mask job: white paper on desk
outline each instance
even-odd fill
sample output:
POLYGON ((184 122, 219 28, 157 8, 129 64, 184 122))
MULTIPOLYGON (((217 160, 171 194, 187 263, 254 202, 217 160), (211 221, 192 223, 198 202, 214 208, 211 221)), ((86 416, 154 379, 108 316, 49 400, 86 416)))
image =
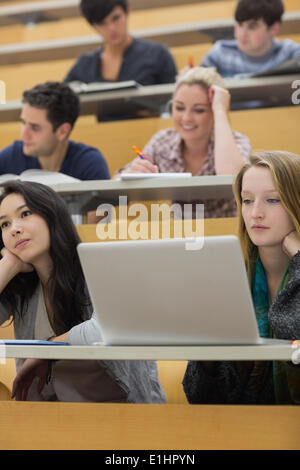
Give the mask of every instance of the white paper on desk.
POLYGON ((146 179, 155 178, 153 179, 162 178, 174 178, 174 179, 190 177, 192 176, 192 174, 187 172, 180 172, 176 173, 177 172, 173 173, 123 173, 120 175, 120 179, 126 181, 133 180, 146 179))

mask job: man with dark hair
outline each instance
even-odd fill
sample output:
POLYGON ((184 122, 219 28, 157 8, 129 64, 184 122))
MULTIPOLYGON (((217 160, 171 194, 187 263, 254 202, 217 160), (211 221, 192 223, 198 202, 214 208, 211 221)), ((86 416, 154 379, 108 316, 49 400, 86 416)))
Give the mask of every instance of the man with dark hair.
POLYGON ((39 84, 23 93, 23 104, 21 114, 21 140, 15 142, 0 152, 0 174, 14 173, 18 175, 28 169, 39 169, 58 172, 83 180, 109 179, 109 173, 107 164, 102 154, 96 149, 86 145, 69 140, 69 137, 78 116, 80 107, 78 98, 68 85, 58 82, 47 82, 43 84, 39 84))
POLYGON ((274 38, 279 33, 283 12, 284 14, 284 6, 281 0, 239 0, 235 12, 235 40, 223 40, 217 41, 208 53, 203 60, 202 65, 207 67, 214 66, 223 77, 245 77, 265 72, 291 59, 296 58, 300 60, 300 44, 288 39, 280 40, 274 38))
POLYGON ((86 83, 97 82, 134 80, 142 85, 149 85, 175 82, 177 71, 173 58, 168 49, 161 44, 132 37, 128 30, 128 22, 129 8, 127 0, 81 0, 80 8, 83 15, 95 30, 102 36, 104 43, 98 50, 82 55, 71 69, 65 78, 65 82, 80 81, 86 83))

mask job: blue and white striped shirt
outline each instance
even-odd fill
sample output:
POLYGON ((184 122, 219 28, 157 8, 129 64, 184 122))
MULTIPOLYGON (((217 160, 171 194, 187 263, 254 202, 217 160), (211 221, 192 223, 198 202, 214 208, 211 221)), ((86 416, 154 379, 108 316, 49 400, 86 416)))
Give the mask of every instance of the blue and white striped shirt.
POLYGON ((221 76, 226 77, 244 78, 256 74, 262 73, 287 61, 294 58, 298 58, 300 64, 300 44, 289 39, 281 40, 274 39, 271 49, 265 54, 258 57, 250 56, 239 50, 236 40, 220 40, 216 42, 212 48, 204 58, 202 64, 204 67, 215 67, 221 76))

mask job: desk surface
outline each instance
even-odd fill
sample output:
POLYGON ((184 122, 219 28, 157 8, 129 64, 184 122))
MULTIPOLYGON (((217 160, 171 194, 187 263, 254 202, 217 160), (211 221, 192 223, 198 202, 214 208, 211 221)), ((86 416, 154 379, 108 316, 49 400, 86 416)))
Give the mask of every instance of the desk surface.
POLYGON ((91 181, 84 181, 77 183, 72 183, 52 185, 54 190, 64 197, 70 208, 71 214, 82 214, 90 210, 94 210, 102 203, 108 203, 120 205, 120 196, 127 196, 127 204, 131 201, 160 200, 179 200, 186 203, 203 199, 210 199, 233 198, 232 186, 234 177, 230 175, 219 176, 204 176, 181 178, 171 178, 145 179, 130 181, 111 180, 91 181))
POLYGON ((216 199, 233 197, 232 185, 234 176, 229 175, 223 176, 204 176, 181 178, 172 178, 144 179, 131 181, 109 180, 98 180, 84 181, 72 183, 59 183, 55 185, 48 185, 64 198, 72 215, 82 215, 91 210, 96 210, 100 203, 108 203, 116 205, 120 205, 120 196, 127 196, 126 202, 154 200, 160 201, 165 200, 180 200, 181 202, 188 203, 192 201, 211 198, 216 199))
POLYGON ((297 349, 291 345, 289 341, 276 340, 276 344, 271 340, 265 344, 257 345, 215 346, 217 345, 199 346, 113 346, 109 347, 103 346, 73 346, 55 345, 45 346, 39 345, 27 346, 17 345, 4 345, 0 343, 0 357, 13 358, 32 358, 55 359, 90 360, 178 360, 272 360, 280 360, 291 361, 292 355, 297 349))
MULTIPOLYGON (((44 40, 33 42, 28 42, 2 45, 0 53, 0 65, 18 64, 22 64, 30 62, 75 58, 82 54, 99 48, 102 42, 102 38, 98 35, 94 35, 57 39, 44 40)), ((213 20, 190 23, 179 24, 133 31, 131 33, 133 37, 159 42, 169 47, 196 44, 203 42, 207 43, 209 37, 211 41, 225 37, 233 37, 233 32, 234 20, 230 19, 213 20)), ((284 19, 281 31, 282 34, 292 33, 299 33, 300 11, 285 12, 284 19)))
MULTIPOLYGON (((160 85, 144 86, 131 89, 81 94, 80 96, 81 110, 81 115, 101 114, 115 115, 132 113, 134 109, 147 108, 154 111, 162 112, 167 102, 171 99, 174 89, 175 84, 164 84, 160 85)), ((242 79, 226 79, 225 82, 231 94, 231 99, 232 105, 241 101, 254 100, 266 100, 275 105, 284 102, 291 102, 292 92, 292 84, 295 80, 299 80, 299 75, 295 74, 283 75, 242 79)), ((10 122, 19 120, 22 104, 21 100, 14 100, 0 105, 0 122, 10 122)))
MULTIPOLYGON (((1 7, 0 8, 0 26, 4 26, 19 23, 35 23, 58 20, 66 18, 78 17, 80 16, 80 12, 79 8, 80 0, 64 0, 63 2, 60 0, 41 0, 41 1, 22 3, 1 7)), ((159 8, 162 4, 161 0, 130 0, 130 6, 131 10, 136 10, 152 8, 159 8)), ((181 5, 183 0, 163 0, 164 7, 169 6, 181 5)), ((197 3, 204 0, 189 0, 188 3, 197 3)))
MULTIPOLYGON (((15 449, 28 450, 107 450, 99 455, 104 464, 106 456, 121 450, 166 450, 161 456, 165 455, 167 459, 165 463, 170 464, 170 449, 213 450, 286 450, 299 449, 300 417, 300 406, 275 406, 185 405, 180 404, 176 405, 99 403, 24 402, 6 401, 0 402, 0 424, 2 432, 0 434, 0 449, 10 450, 15 449), (108 448, 115 450, 107 452, 108 448)), ((196 456, 195 465, 203 463, 203 454, 195 452, 190 453, 196 456)), ((229 466, 232 453, 227 455, 229 466)), ((142 460, 137 468, 143 468, 142 460)), ((133 453, 126 452, 127 457, 133 453)), ((160 463, 157 458, 154 463, 160 463)))
POLYGON ((205 175, 201 176, 181 178, 168 177, 164 178, 149 178, 125 181, 119 180, 94 180, 69 183, 61 183, 51 186, 58 192, 63 195, 79 195, 96 191, 103 200, 110 200, 116 198, 120 195, 126 195, 132 200, 139 200, 150 199, 158 200, 179 198, 186 202, 192 200, 204 198, 207 199, 212 198, 216 199, 226 197, 232 197, 232 187, 234 176, 230 175, 214 175, 208 176, 205 175))

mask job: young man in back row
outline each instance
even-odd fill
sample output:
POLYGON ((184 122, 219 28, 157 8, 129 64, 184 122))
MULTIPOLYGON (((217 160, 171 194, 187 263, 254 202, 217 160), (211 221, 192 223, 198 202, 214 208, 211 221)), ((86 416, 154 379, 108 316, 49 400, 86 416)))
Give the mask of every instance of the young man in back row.
POLYGON ((82 14, 95 31, 103 37, 103 44, 98 50, 82 55, 71 69, 65 78, 65 82, 76 81, 81 81, 85 83, 97 82, 134 80, 142 85, 151 85, 175 82, 177 72, 174 60, 166 46, 155 42, 141 39, 133 38, 129 32, 128 25, 128 17, 130 12, 128 0, 81 0, 80 6, 82 14))
POLYGON ((39 169, 58 172, 83 180, 94 180, 109 179, 109 172, 107 164, 102 154, 95 148, 69 140, 70 134, 79 115, 80 105, 77 95, 65 84, 58 82, 47 82, 39 84, 23 93, 23 104, 21 114, 21 140, 16 141, 7 147, 0 151, 0 175, 10 173, 19 175, 24 171, 30 169, 39 169))
POLYGON ((241 78, 264 72, 285 62, 296 57, 300 61, 300 44, 288 39, 282 40, 275 39, 275 36, 279 33, 284 7, 282 0, 239 0, 235 12, 235 40, 223 40, 217 41, 208 53, 203 60, 202 65, 208 67, 216 67, 217 71, 224 77, 230 77, 241 78))

